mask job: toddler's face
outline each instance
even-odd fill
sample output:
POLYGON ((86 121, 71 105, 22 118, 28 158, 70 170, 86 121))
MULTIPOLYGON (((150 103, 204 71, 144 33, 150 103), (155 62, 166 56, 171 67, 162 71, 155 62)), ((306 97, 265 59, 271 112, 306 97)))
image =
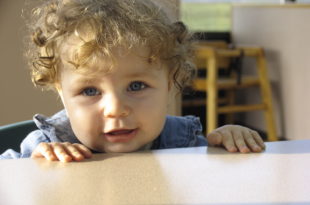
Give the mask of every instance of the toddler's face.
MULTIPOLYGON (((116 64, 110 73, 99 73, 92 77, 76 72, 71 64, 63 60, 62 70, 60 74, 59 92, 71 123, 74 133, 83 144, 92 149, 101 152, 131 152, 137 150, 155 139, 160 133, 163 128, 167 111, 169 88, 169 83, 167 69, 157 62, 151 63, 147 61, 147 50, 142 47, 124 56, 116 55, 116 64)), ((99 60, 95 66, 105 66, 104 60, 99 60)))

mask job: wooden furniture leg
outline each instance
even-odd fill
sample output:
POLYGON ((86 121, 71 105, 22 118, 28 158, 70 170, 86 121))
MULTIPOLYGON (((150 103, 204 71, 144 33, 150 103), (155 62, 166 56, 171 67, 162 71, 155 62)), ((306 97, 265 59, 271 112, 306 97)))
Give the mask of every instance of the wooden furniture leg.
POLYGON ((272 98, 270 82, 269 83, 268 77, 266 64, 266 60, 263 49, 261 48, 260 48, 256 57, 257 65, 259 80, 260 80, 261 92, 263 103, 266 107, 265 106, 264 113, 266 122, 268 137, 267 135, 267 140, 270 141, 277 141, 276 129, 274 116, 274 112, 272 102, 272 98))

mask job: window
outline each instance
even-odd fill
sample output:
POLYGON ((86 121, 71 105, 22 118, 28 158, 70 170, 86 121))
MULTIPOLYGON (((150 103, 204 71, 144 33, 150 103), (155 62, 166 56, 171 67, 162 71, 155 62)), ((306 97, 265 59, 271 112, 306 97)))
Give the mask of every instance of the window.
POLYGON ((185 1, 183 0, 181 4, 181 20, 188 26, 190 30, 195 31, 217 31, 215 32, 222 31, 230 31, 231 23, 231 5, 228 3, 211 3, 199 2, 185 1))
POLYGON ((246 3, 265 4, 269 3, 273 4, 277 4, 294 1, 298 3, 310 3, 310 0, 180 0, 181 4, 180 3, 181 9, 181 20, 188 26, 190 30, 200 32, 206 31, 211 32, 227 32, 231 30, 231 17, 232 3, 246 3))

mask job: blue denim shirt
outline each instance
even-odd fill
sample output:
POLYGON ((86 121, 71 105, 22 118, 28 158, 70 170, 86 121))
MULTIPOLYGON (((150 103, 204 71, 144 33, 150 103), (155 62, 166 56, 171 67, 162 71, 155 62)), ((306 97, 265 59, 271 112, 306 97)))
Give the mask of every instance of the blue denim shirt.
MULTIPOLYGON (((73 131, 71 127, 70 122, 64 109, 51 117, 47 117, 38 114, 33 117, 34 121, 39 129, 32 132, 22 141, 20 153, 10 149, 4 152, 0 157, 0 159, 27 158, 31 156, 32 151, 36 148, 39 143, 44 142, 61 142, 80 143, 73 131)), ((177 148, 184 147, 207 146, 207 142, 204 136, 202 136, 202 127, 199 118, 192 116, 179 117, 173 116, 167 116, 164 127, 161 133, 148 147, 151 149, 156 149, 177 148)))

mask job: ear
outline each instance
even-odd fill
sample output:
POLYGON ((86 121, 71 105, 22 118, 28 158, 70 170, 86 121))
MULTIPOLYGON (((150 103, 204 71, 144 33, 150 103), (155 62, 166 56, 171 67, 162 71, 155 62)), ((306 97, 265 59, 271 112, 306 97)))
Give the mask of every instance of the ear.
POLYGON ((169 79, 168 84, 168 91, 171 92, 173 88, 174 84, 173 86, 173 80, 169 79))
POLYGON ((174 79, 174 75, 173 77, 174 73, 175 72, 169 71, 168 72, 168 91, 171 93, 175 88, 174 79))

